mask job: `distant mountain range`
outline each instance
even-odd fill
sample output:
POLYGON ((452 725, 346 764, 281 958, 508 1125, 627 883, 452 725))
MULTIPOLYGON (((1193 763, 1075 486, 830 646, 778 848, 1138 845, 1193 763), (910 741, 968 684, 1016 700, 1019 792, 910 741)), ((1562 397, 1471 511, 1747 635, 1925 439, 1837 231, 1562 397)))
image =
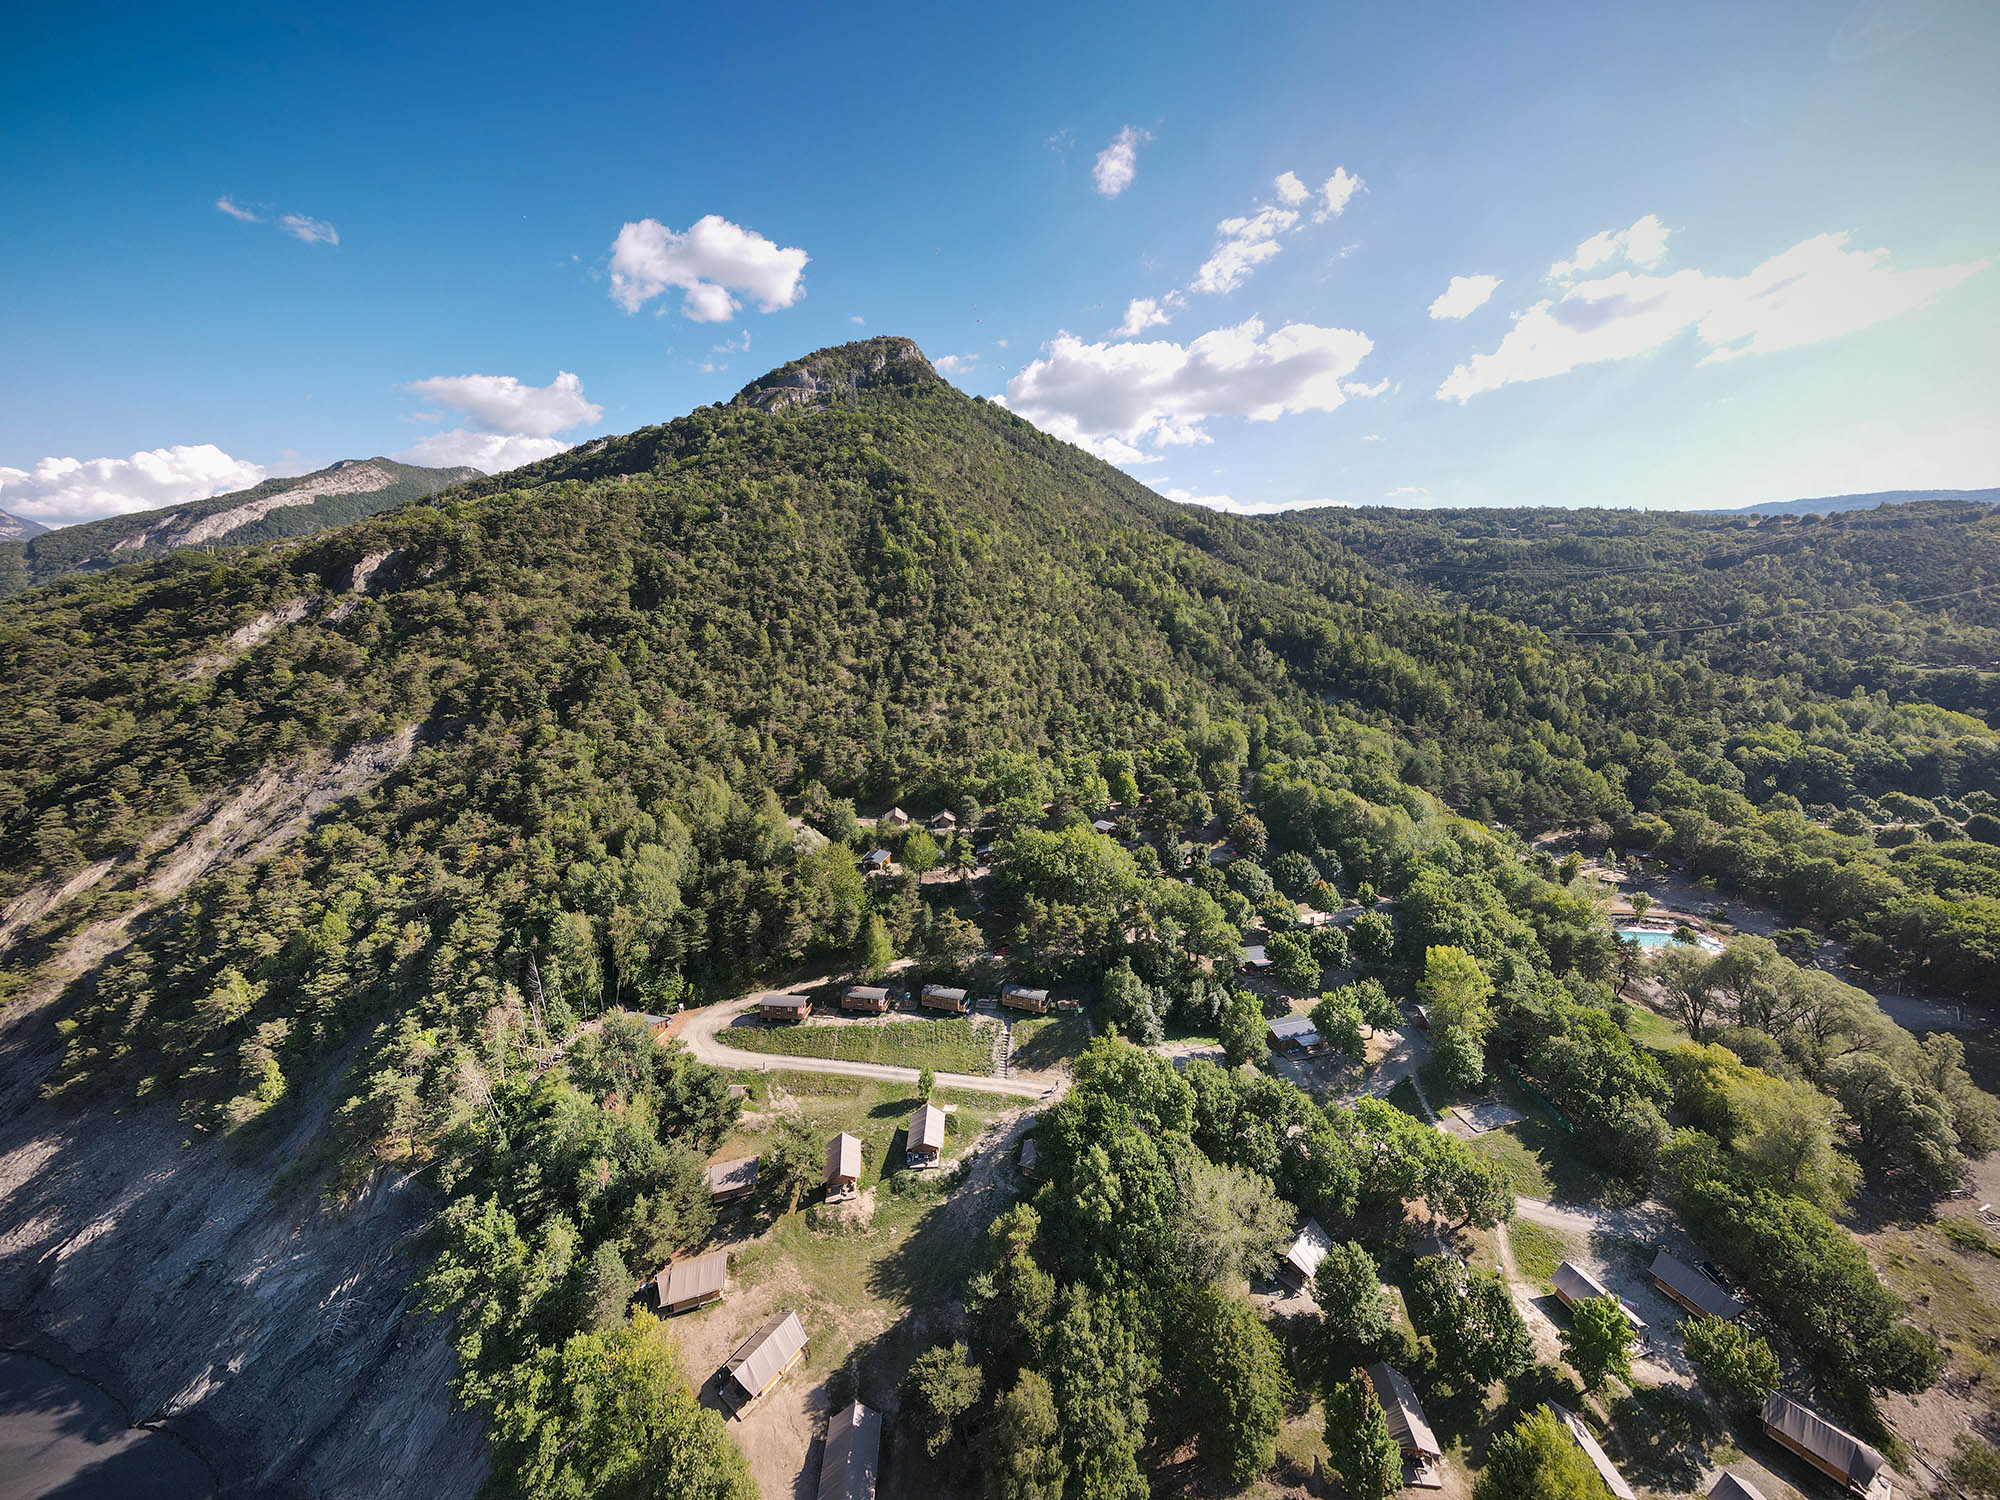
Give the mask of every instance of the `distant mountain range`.
POLYGON ((13 515, 0 509, 0 541, 23 541, 47 532, 48 528, 33 520, 13 515))
POLYGON ((1953 501, 1991 504, 2000 502, 2000 488, 1972 490, 1903 490, 1759 503, 1709 513, 1773 515, 1826 514, 1877 508, 1881 506, 1930 501, 1953 501))
POLYGON ((268 480, 252 488, 170 507, 118 516, 54 530, 0 512, 0 599, 71 573, 100 570, 195 545, 225 543, 232 545, 257 544, 310 535, 358 520, 407 500, 428 496, 454 483, 479 476, 471 467, 428 468, 377 458, 343 460, 311 474, 268 480))

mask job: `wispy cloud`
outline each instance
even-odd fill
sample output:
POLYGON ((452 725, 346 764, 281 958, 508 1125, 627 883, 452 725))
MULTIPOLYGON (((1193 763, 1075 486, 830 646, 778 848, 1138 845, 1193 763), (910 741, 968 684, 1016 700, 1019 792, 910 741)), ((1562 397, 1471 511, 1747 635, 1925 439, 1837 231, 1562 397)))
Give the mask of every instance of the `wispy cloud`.
POLYGON ((278 226, 284 232, 308 244, 339 245, 340 239, 337 229, 329 222, 303 214, 285 214, 278 219, 278 226))
POLYGON ((242 222, 263 222, 260 215, 237 204, 229 195, 225 194, 216 200, 215 207, 225 214, 242 222))

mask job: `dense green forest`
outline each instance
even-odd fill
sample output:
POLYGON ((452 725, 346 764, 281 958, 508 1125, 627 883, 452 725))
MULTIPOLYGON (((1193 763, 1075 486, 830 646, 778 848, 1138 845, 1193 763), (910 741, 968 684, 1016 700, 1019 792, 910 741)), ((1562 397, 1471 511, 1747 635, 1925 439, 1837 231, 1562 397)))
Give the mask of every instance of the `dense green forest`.
POLYGON ((137 512, 50 530, 19 540, 0 540, 0 599, 68 574, 150 559, 184 544, 201 522, 231 509, 277 498, 359 462, 368 471, 369 487, 320 494, 306 502, 280 506, 230 527, 214 540, 231 546, 264 545, 333 529, 472 477, 477 472, 466 467, 430 468, 379 458, 345 462, 310 475, 269 479, 251 488, 156 510, 137 512))
MULTIPOLYGON (((715 998, 808 960, 867 963, 884 943, 944 970, 968 939, 914 878, 864 881, 855 804, 954 809, 966 835, 903 860, 967 860, 971 829, 996 843, 996 930, 1031 975, 1099 987, 1108 1023, 1142 1042, 1170 1023, 1216 1029, 1239 1062, 1261 1051, 1261 1012, 1214 970, 1259 920, 1303 984, 1352 961, 1367 977, 1325 999, 1329 1033, 1375 1024, 1392 996, 1427 1000, 1443 1072, 1472 1085, 1509 1062, 1584 1123, 1606 1173, 1669 1191, 1693 1224, 1773 1223, 1727 1251, 1821 1379, 1853 1400, 1929 1386, 1941 1359, 1834 1219, 1858 1185, 1937 1193, 1996 1142, 1991 1107, 1949 1048, 1893 1028, 1863 994, 1754 943, 1664 965, 1691 1041, 1666 1057, 1635 1043, 1613 989, 1630 965, 1577 871, 1530 852, 1518 832, 1573 828, 1586 844, 1655 851, 1836 931, 1875 970, 1950 995, 1990 992, 2000 973, 2000 737, 1981 718, 1882 682, 1764 665, 1749 647, 1669 650, 1598 637, 1547 603, 1412 582, 1424 544, 1374 515, 1270 523, 1186 509, 937 377, 907 341, 881 339, 812 356, 721 405, 278 548, 186 553, 38 587, 0 607, 0 899, 118 857, 263 768, 294 765, 418 726, 414 753, 272 857, 217 873, 140 925, 133 944, 72 988, 59 1090, 170 1101, 197 1133, 275 1140, 328 1066, 346 1069, 322 1167, 338 1191, 381 1167, 429 1170, 448 1200, 426 1303, 458 1317, 462 1394, 491 1417, 501 1493, 576 1493, 678 1454, 687 1494, 741 1495, 748 1478, 650 1322, 627 1318, 630 1285, 709 1229, 699 1164, 734 1116, 721 1079, 617 1016, 715 998), (1284 931, 1295 898, 1371 910, 1317 939, 1284 931), (1218 869, 1197 835, 1218 822, 1242 858, 1218 869), (766 411, 789 374, 823 394, 766 411), (1089 828, 1116 805, 1119 839, 1089 828)), ((1458 1224, 1504 1220, 1512 1195, 1480 1159, 1379 1100, 1334 1110, 1267 1075, 1197 1064, 1184 1075, 1127 1043, 1100 1042, 1041 1127, 1051 1186, 994 1225, 991 1266, 971 1295, 975 1345, 933 1363, 978 1360, 996 1495, 1139 1495, 1146 1467, 1185 1441, 1222 1477, 1260 1473, 1288 1391, 1321 1387, 1373 1431, 1353 1369, 1394 1344, 1370 1318, 1285 1349, 1219 1285, 1269 1260, 1271 1224, 1310 1211, 1364 1260, 1411 1197, 1458 1224)), ((1489 1294, 1449 1265, 1417 1263, 1405 1289, 1446 1388, 1530 1376, 1510 1304, 1471 1340, 1438 1309, 1489 1294)), ((118 870, 31 930, 4 981, 18 985, 84 921, 137 905, 133 873, 118 870)), ((1948 508, 1927 521, 1951 537, 1993 534, 1948 508)), ((1664 526, 1659 555, 1710 571, 1664 526)))

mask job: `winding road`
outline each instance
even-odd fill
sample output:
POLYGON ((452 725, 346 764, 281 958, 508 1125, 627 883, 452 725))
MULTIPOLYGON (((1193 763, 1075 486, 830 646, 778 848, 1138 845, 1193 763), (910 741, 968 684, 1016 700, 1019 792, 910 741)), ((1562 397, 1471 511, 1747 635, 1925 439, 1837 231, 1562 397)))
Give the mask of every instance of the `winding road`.
MULTIPOLYGON (((762 992, 688 1012, 670 1035, 684 1043, 692 1055, 700 1061, 724 1068, 818 1073, 911 1084, 918 1082, 919 1069, 883 1064, 755 1052, 732 1047, 717 1040, 717 1035, 761 1000, 762 992)), ((1060 1075, 1021 1073, 1007 1078, 946 1072, 933 1073, 937 1087, 1030 1099, 1053 1099, 1067 1081, 1060 1075)))

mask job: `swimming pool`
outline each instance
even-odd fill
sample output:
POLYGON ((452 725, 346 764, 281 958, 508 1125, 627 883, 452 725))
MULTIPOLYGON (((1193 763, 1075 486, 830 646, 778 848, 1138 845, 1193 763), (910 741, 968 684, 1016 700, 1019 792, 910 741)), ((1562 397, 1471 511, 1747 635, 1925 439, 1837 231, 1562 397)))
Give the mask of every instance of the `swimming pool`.
MULTIPOLYGON (((1614 928, 1614 933, 1622 940, 1644 947, 1657 947, 1673 944, 1676 940, 1672 931, 1643 928, 1614 928)), ((1707 937, 1697 936, 1694 943, 1706 951, 1715 952, 1723 951, 1722 945, 1707 937)))

